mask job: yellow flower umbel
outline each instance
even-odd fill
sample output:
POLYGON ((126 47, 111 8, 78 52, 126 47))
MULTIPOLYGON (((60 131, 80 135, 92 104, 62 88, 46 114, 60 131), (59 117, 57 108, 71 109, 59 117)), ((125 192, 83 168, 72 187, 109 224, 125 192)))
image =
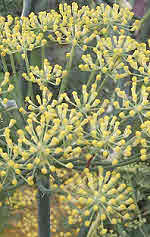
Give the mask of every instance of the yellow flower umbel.
POLYGON ((4 56, 7 54, 11 55, 12 54, 18 52, 26 52, 27 50, 31 50, 37 47, 39 47, 43 46, 43 34, 39 33, 39 34, 34 33, 31 29, 29 25, 27 23, 28 22, 26 18, 23 18, 23 23, 22 25, 20 20, 15 19, 14 20, 12 16, 9 16, 7 22, 6 20, 3 24, 3 26, 0 30, 0 35, 2 39, 2 43, 0 49, 1 55, 4 56), (26 21, 26 29, 28 28, 28 30, 26 30, 24 28, 24 21, 26 21))
MULTIPOLYGON (((147 89, 145 85, 138 85, 138 83, 136 81, 136 77, 134 77, 132 78, 131 97, 129 97, 125 91, 120 90, 120 88, 117 88, 115 89, 117 96, 121 98, 122 102, 122 107, 120 108, 121 112, 120 111, 119 117, 122 119, 126 119, 136 117, 139 119, 141 119, 145 117, 149 117, 150 102, 149 102, 148 98, 149 94, 149 90, 147 89)), ((114 101, 114 105, 115 107, 115 103, 114 101)))
MULTIPOLYGON (((122 130, 120 126, 120 122, 117 118, 116 116, 102 116, 101 113, 101 107, 97 112, 88 117, 90 126, 89 131, 90 151, 89 153, 93 154, 94 158, 95 160, 95 158, 100 162, 101 162, 105 160, 107 161, 103 163, 109 162, 111 161, 113 165, 117 165, 119 161, 123 161, 123 159, 127 159, 129 156, 131 160, 132 150, 132 148, 131 143, 129 137, 132 133, 131 126, 129 125, 125 127, 123 131, 122 130)), ((87 155, 84 157, 88 159, 87 155)))
POLYGON ((119 79, 126 78, 130 73, 128 65, 126 61, 127 61, 127 55, 131 52, 137 48, 138 44, 135 40, 128 36, 123 35, 117 36, 114 35, 112 38, 108 37, 99 37, 97 34, 96 39, 97 37, 97 43, 96 47, 93 47, 92 50, 96 55, 96 59, 94 63, 92 57, 90 54, 82 55, 82 59, 84 62, 84 64, 80 64, 79 67, 82 71, 96 71, 100 74, 106 75, 113 79, 115 82, 119 79))
POLYGON ((25 79, 38 84, 40 87, 41 88, 48 85, 49 84, 59 86, 64 75, 64 71, 62 70, 62 66, 56 64, 54 67, 52 67, 47 59, 44 59, 43 67, 44 68, 40 70, 38 66, 32 67, 34 66, 30 66, 30 71, 27 75, 27 73, 23 73, 23 75, 22 75, 25 79))
MULTIPOLYGON (((0 16, 0 40, 1 38, 0 51, 1 55, 4 56, 7 54, 11 55, 13 53, 19 52, 23 53, 24 58, 26 51, 30 51, 35 48, 44 46, 47 42, 47 32, 49 39, 60 44, 69 44, 74 47, 79 45, 84 49, 89 42, 96 38, 97 35, 106 36, 113 31, 115 33, 121 35, 126 33, 130 31, 131 27, 129 25, 134 14, 126 8, 119 8, 120 5, 114 4, 112 8, 108 5, 101 4, 94 9, 91 9, 87 6, 83 6, 80 10, 77 3, 73 2, 71 6, 66 4, 59 4, 59 13, 53 10, 47 13, 46 11, 41 12, 37 15, 32 12, 28 17, 21 17, 20 21, 18 17, 14 18, 9 15, 6 19, 0 16)), ((136 21, 132 29, 133 31, 136 30, 136 21)))
MULTIPOLYGON (((39 105, 35 105, 29 97, 25 98, 28 104, 29 102, 28 111, 23 111, 23 112, 26 117, 27 124, 24 130, 20 128, 17 132, 18 137, 16 147, 18 147, 18 153, 19 161, 22 165, 22 169, 24 169, 28 171, 33 178, 37 170, 44 174, 56 171, 55 166, 71 169, 74 167, 72 161, 80 157, 82 150, 82 145, 88 144, 84 134, 84 127, 88 122, 87 118, 83 118, 82 113, 74 109, 69 109, 67 104, 63 103, 59 104, 59 101, 51 100, 52 95, 48 89, 44 88, 42 92, 42 96, 37 95, 36 98, 39 105)), ((22 109, 20 107, 20 112, 22 109)))
POLYGON ((68 221, 70 224, 78 222, 78 217, 82 218, 82 222, 84 222, 85 226, 90 226, 89 231, 87 235, 89 237, 93 237, 95 233, 97 233, 99 226, 102 226, 101 231, 106 229, 106 223, 111 223, 112 225, 120 223, 124 223, 131 219, 135 216, 137 209, 136 205, 132 196, 132 188, 127 186, 125 183, 119 183, 120 175, 117 171, 109 172, 111 171, 104 172, 103 168, 98 168, 99 173, 92 173, 86 168, 84 171, 84 177, 77 174, 71 179, 74 180, 70 183, 68 179, 65 189, 69 192, 68 196, 63 199, 62 195, 61 198, 62 201, 72 203, 73 209, 69 216, 68 221))
POLYGON ((82 95, 81 93, 80 97, 76 91, 73 91, 72 94, 73 100, 72 100, 65 94, 62 95, 67 102, 72 105, 84 115, 87 115, 93 111, 98 110, 98 106, 100 106, 100 101, 97 97, 98 93, 97 92, 97 83, 93 83, 90 88, 89 93, 87 87, 88 86, 84 85, 82 87, 82 95))
POLYGON ((11 127, 15 124, 15 120, 13 121, 11 121, 10 126, 4 129, 4 131, 2 136, 4 137, 7 148, 7 152, 6 153, 5 149, 0 148, 0 155, 1 159, 0 164, 0 174, 1 186, 3 187, 5 184, 6 183, 10 184, 15 185, 18 183, 18 178, 16 177, 21 177, 22 175, 22 165, 19 160, 18 157, 20 151, 20 147, 15 144, 11 136, 11 127))

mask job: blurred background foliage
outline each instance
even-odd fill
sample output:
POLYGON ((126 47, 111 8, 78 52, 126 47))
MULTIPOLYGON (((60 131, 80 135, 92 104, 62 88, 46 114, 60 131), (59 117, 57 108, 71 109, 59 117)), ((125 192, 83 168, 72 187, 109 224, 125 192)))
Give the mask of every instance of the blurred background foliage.
POLYGON ((0 0, 0 15, 3 16, 7 16, 9 14, 15 16, 20 16, 22 11, 23 0, 0 0))

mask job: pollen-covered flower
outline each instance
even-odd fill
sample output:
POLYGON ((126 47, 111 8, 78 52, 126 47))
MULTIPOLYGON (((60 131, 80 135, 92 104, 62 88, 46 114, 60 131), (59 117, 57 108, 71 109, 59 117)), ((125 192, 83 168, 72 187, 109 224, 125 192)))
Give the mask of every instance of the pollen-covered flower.
POLYGON ((96 82, 92 84, 90 89, 88 93, 88 87, 85 85, 82 86, 82 95, 81 93, 80 97, 76 91, 73 91, 72 94, 73 100, 69 98, 67 94, 62 95, 67 102, 72 105, 83 114, 89 114, 87 113, 91 111, 91 112, 96 110, 97 111, 100 104, 103 104, 103 110, 105 107, 105 103, 101 103, 101 101, 96 97, 98 96, 97 89, 97 84, 96 82))
POLYGON ((43 91, 43 99, 38 94, 36 98, 39 105, 35 105, 29 97, 26 98, 27 103, 29 103, 28 110, 24 115, 27 123, 24 129, 17 129, 17 137, 15 140, 11 135, 11 129, 15 122, 11 120, 9 127, 5 129, 3 135, 10 150, 9 154, 5 153, 2 148, 1 155, 3 158, 0 168, 2 177, 4 177, 4 184, 6 179, 5 178, 10 170, 13 178, 13 184, 16 185, 18 179, 23 178, 29 185, 33 184, 33 178, 37 172, 41 172, 42 174, 46 174, 50 172, 55 172, 57 167, 70 169, 74 168, 74 160, 76 165, 77 165, 76 159, 79 158, 82 151, 82 146, 89 144, 84 133, 84 126, 88 123, 88 119, 84 118, 80 112, 74 109, 70 109, 66 103, 57 103, 53 100, 51 100, 52 95, 47 89, 43 91), (26 179, 22 173, 22 170, 26 170, 29 175, 26 179))
MULTIPOLYGON (((136 77, 133 77, 132 80, 132 86, 130 90, 131 90, 131 96, 130 96, 124 91, 120 90, 120 88, 116 88, 115 90, 117 95, 122 101, 122 106, 120 106, 120 107, 121 113, 120 111, 119 117, 123 119, 126 119, 130 117, 134 117, 141 118, 141 116, 144 117, 149 117, 150 102, 148 101, 149 91, 144 85, 140 86, 136 81, 136 77)), ((114 105, 115 107, 115 104, 114 105)))
POLYGON ((11 85, 10 77, 10 73, 8 72, 6 72, 4 76, 4 80, 3 78, 2 82, 0 82, 0 95, 4 96, 3 97, 14 89, 14 85, 12 83, 11 85))
POLYGON ((138 44, 135 40, 128 36, 123 35, 110 37, 104 38, 106 37, 99 37, 97 34, 97 43, 96 47, 93 47, 92 51, 96 54, 96 58, 94 61, 91 55, 91 54, 82 55, 82 59, 84 62, 84 64, 80 64, 79 67, 82 71, 97 71, 101 74, 105 75, 105 74, 111 78, 115 81, 119 79, 125 78, 131 74, 129 73, 131 73, 129 69, 127 60, 128 54, 137 48, 138 44))
POLYGON ((116 116, 101 116, 101 114, 99 114, 99 110, 98 109, 97 113, 93 113, 93 115, 88 117, 89 121, 89 136, 92 138, 89 138, 90 142, 90 152, 94 157, 100 161, 104 160, 111 161, 113 165, 119 164, 118 163, 118 162, 131 156, 132 154, 132 146, 126 144, 130 144, 130 139, 129 137, 132 133, 131 126, 129 125, 126 126, 122 132, 122 130, 120 126, 120 123, 116 116))
POLYGON ((48 84, 56 85, 58 86, 61 82, 62 79, 64 75, 64 71, 62 70, 62 66, 56 64, 54 67, 52 67, 47 59, 44 60, 44 65, 43 69, 39 69, 39 67, 37 66, 30 66, 30 72, 28 73, 23 73, 23 75, 22 75, 25 79, 38 84, 40 87, 47 86, 48 86, 48 84))
MULTIPOLYGON (((18 52, 23 52, 29 50, 29 51, 34 49, 34 48, 43 46, 43 36, 45 36, 41 33, 36 33, 32 31, 30 27, 29 27, 28 31, 23 28, 24 24, 25 23, 21 24, 21 21, 17 21, 10 24, 9 25, 7 20, 4 24, 3 29, 3 30, 5 33, 2 32, 2 29, 1 28, 0 35, 1 42, 0 49, 1 55, 4 56, 7 54, 11 55, 12 54, 18 52)), ((29 24, 26 24, 26 29, 27 29, 27 25, 29 24)))
POLYGON ((68 224, 74 224, 78 222, 79 216, 87 227, 88 225, 90 228, 88 233, 96 233, 100 225, 107 229, 106 223, 108 222, 112 224, 115 224, 127 222, 133 219, 135 215, 137 210, 136 204, 132 195, 132 188, 127 186, 125 183, 120 183, 120 174, 116 171, 111 172, 107 170, 106 174, 101 166, 100 168, 98 173, 92 173, 86 168, 84 171, 84 176, 81 177, 79 174, 75 174, 74 178, 72 178, 73 185, 68 181, 65 187, 69 194, 63 200, 63 196, 61 196, 64 203, 68 202, 73 209, 68 219, 68 224), (93 222, 96 225, 92 225, 93 222))
POLYGON ((11 133, 11 129, 15 123, 15 119, 14 121, 11 121, 9 126, 5 128, 3 134, 1 134, 1 137, 4 137, 7 148, 7 153, 4 148, 0 148, 0 155, 1 159, 0 164, 0 178, 2 187, 5 186, 6 182, 8 184, 16 185, 21 177, 22 173, 22 165, 19 160, 18 157, 20 151, 20 147, 15 144, 11 133))

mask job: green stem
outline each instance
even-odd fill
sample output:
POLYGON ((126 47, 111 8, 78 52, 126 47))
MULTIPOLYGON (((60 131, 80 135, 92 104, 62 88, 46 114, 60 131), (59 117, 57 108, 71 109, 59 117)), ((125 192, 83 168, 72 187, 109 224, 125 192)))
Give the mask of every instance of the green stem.
POLYGON ((95 2, 92 0, 90 0, 89 3, 90 8, 93 9, 94 7, 94 10, 96 5, 95 2))
POLYGON ((29 14, 31 10, 31 8, 32 0, 23 0, 23 8, 21 16, 26 16, 26 18, 29 14))
POLYGON ((10 59, 12 70, 14 75, 16 75, 16 71, 14 59, 13 54, 10 54, 10 59))
POLYGON ((66 91, 69 77, 70 71, 71 71, 72 63, 75 51, 75 47, 73 44, 72 46, 70 54, 70 57, 66 67, 67 74, 65 75, 62 81, 59 92, 59 96, 64 92, 66 91))
POLYGON ((42 65, 42 69, 44 69, 44 65, 45 53, 45 46, 43 46, 42 48, 41 46, 41 51, 42 65))
POLYGON ((98 92, 98 96, 99 94, 103 88, 104 85, 108 77, 107 75, 103 80, 99 88, 98 89, 97 94, 98 92))
MULTIPOLYGON (((95 70, 91 72, 87 83, 87 87, 90 86, 90 85, 92 82, 94 78, 97 71, 95 70)), ((97 65, 99 61, 97 58, 95 65, 97 66, 97 65)))
MULTIPOLYGON (((32 82, 28 82, 27 95, 28 96, 31 98, 32 101, 34 99, 33 92, 32 82)), ((25 59, 26 67, 28 75, 29 75, 30 71, 30 67, 28 58, 27 51, 24 52, 25 56, 25 59)))
POLYGON ((113 168, 121 167, 122 166, 126 166, 133 163, 137 162, 139 160, 140 161, 139 157, 134 157, 136 158, 133 158, 130 160, 120 162, 116 165, 107 164, 109 165, 105 164, 104 164, 101 162, 94 163, 93 165, 95 165, 95 167, 99 166, 103 166, 103 167, 108 169, 113 168))
POLYGON ((87 84, 87 87, 90 85, 93 80, 96 73, 96 71, 92 71, 90 74, 87 84))
MULTIPOLYGON (((39 237, 50 237, 50 199, 48 194, 47 193, 43 193, 40 189, 39 187, 38 189, 37 195, 38 209, 38 227, 39 237)), ((45 188, 48 189, 49 187, 49 176, 40 175, 40 181, 45 188)))
POLYGON ((28 58, 27 51, 25 51, 24 53, 25 55, 25 59, 24 57, 25 60, 27 72, 29 75, 30 71, 30 67, 28 58))
POLYGON ((13 54, 10 55, 10 60, 13 73, 13 74, 15 81, 15 89, 14 94, 15 94, 14 96, 18 107, 22 106, 23 104, 23 100, 21 91, 20 86, 20 82, 21 76, 18 75, 20 74, 16 72, 16 70, 14 58, 13 54))
POLYGON ((100 219, 100 214, 98 213, 95 221, 92 222, 94 223, 92 223, 87 235, 87 237, 91 237, 94 236, 95 230, 96 232, 96 228, 98 225, 98 223, 100 219))
POLYGON ((8 72, 8 69, 6 61, 4 56, 1 56, 1 60, 3 65, 4 71, 4 72, 8 72))

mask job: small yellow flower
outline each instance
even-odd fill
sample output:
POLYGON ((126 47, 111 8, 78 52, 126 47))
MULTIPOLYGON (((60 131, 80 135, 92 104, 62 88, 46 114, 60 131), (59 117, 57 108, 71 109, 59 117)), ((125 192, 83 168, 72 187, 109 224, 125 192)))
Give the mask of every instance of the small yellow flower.
POLYGON ((90 225, 90 221, 85 221, 84 225, 87 227, 90 225))
POLYGON ((116 225, 117 223, 117 219, 116 218, 112 218, 111 223, 112 224, 116 225))
POLYGON ((43 167, 41 170, 42 175, 43 174, 47 174, 47 169, 43 167))
POLYGON ((12 182, 13 185, 17 185, 17 180, 15 179, 13 179, 12 182))
POLYGON ((67 168, 72 169, 73 167, 73 165, 70 161, 66 166, 67 168))

